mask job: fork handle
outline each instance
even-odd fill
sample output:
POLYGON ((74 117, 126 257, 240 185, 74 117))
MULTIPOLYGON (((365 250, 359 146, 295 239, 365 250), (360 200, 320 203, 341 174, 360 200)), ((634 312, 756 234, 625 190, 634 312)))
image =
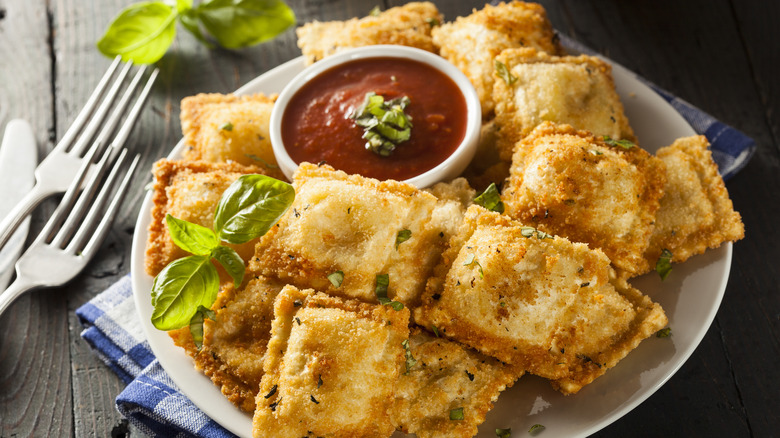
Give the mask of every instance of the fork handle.
POLYGON ((5 310, 21 295, 34 287, 34 285, 26 282, 22 282, 18 277, 4 292, 0 293, 0 318, 5 310))
POLYGON ((30 191, 22 199, 8 214, 0 223, 0 249, 2 249, 22 222, 42 201, 57 192, 51 188, 36 183, 30 191))

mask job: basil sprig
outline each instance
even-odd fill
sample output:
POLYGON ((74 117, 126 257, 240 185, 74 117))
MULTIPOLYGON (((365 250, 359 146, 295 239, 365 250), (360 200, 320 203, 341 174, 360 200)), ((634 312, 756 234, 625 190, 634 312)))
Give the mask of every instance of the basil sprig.
POLYGON ((198 329, 193 330, 193 326, 202 327, 203 312, 198 313, 199 307, 210 308, 216 299, 219 289, 219 276, 212 260, 216 260, 230 275, 236 288, 242 283, 245 271, 245 263, 234 250, 220 243, 224 242, 238 244, 247 242, 264 234, 274 225, 289 208, 294 199, 294 191, 291 185, 263 175, 243 175, 224 192, 216 209, 213 230, 169 215, 165 217, 169 232, 176 245, 193 255, 175 260, 163 269, 154 280, 151 292, 151 301, 154 308, 151 319, 154 326, 161 330, 173 330, 189 325, 195 338, 198 329))
POLYGON ((503 213, 505 209, 505 205, 501 200, 498 190, 495 183, 491 183, 484 192, 479 195, 473 200, 475 204, 482 206, 488 210, 500 213, 503 213))
POLYGON ((139 64, 149 64, 158 61, 166 52, 175 38, 177 20, 199 40, 211 48, 213 46, 201 30, 201 25, 220 46, 230 49, 247 47, 273 38, 294 24, 295 18, 293 11, 281 0, 204 0, 194 8, 191 0, 176 0, 175 6, 162 1, 146 1, 133 4, 122 10, 114 19, 97 44, 98 49, 108 57, 122 56, 123 61, 131 60, 139 64))
POLYGON ((395 149, 397 145, 410 139, 412 125, 411 117, 404 113, 404 109, 410 104, 410 99, 406 96, 385 101, 384 97, 373 92, 368 92, 365 97, 364 102, 350 116, 356 124, 364 129, 363 139, 367 140, 365 146, 369 150, 381 156, 389 156, 395 149))

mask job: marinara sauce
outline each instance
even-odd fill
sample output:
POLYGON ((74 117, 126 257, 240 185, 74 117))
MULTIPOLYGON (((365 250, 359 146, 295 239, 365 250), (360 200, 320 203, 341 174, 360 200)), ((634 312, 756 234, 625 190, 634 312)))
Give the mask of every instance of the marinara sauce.
POLYGON ((282 117, 282 139, 291 158, 297 163, 306 161, 314 163, 324 162, 345 172, 380 179, 405 180, 421 174, 435 167, 452 154, 464 138, 467 122, 467 110, 465 98, 453 80, 434 68, 418 61, 400 58, 379 57, 354 60, 325 71, 302 87, 291 99, 282 117), (350 116, 363 102, 369 91, 381 95, 387 100, 407 95, 411 102, 403 111, 412 118, 411 139, 397 145, 391 156, 383 157, 365 148, 364 131, 350 116))

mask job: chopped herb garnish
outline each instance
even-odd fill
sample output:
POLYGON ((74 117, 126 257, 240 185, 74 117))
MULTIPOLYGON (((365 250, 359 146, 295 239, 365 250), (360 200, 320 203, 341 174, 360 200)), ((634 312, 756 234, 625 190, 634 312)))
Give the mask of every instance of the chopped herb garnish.
POLYGON ((311 401, 315 403, 315 404, 319 404, 320 402, 316 400, 316 398, 312 395, 310 395, 310 397, 311 401))
POLYGON ((670 273, 672 269, 671 262, 673 255, 671 251, 667 249, 663 249, 659 258, 656 263, 656 270, 660 276, 662 280, 666 279, 670 273))
POLYGON ((402 345, 405 351, 405 357, 406 359, 405 364, 406 368, 405 375, 409 373, 411 369, 417 364, 417 360, 413 357, 409 343, 408 338, 407 340, 402 341, 402 345))
POLYGON ((279 169, 278 165, 273 164, 268 162, 262 158, 254 154, 246 154, 244 155, 253 160, 261 163, 266 167, 272 169, 279 169))
POLYGON ((366 93, 364 102, 350 116, 356 124, 365 130, 362 138, 366 140, 365 148, 381 156, 389 156, 395 149, 397 145, 410 139, 412 125, 411 117, 404 113, 404 109, 410 104, 410 99, 406 96, 399 97, 385 102, 384 97, 373 92, 366 93))
POLYGON ((441 24, 439 20, 436 18, 428 18, 424 21, 432 27, 438 26, 441 24))
POLYGON ((228 121, 219 126, 220 131, 221 130, 228 131, 232 131, 233 129, 233 125, 232 123, 228 121))
POLYGON ((320 374, 318 378, 317 388, 320 388, 322 386, 323 382, 321 374, 320 374))
POLYGON ((466 371, 467 377, 468 377, 470 381, 474 381, 475 375, 471 373, 467 370, 466 371))
POLYGON ((333 286, 337 288, 340 287, 343 282, 344 278, 344 274, 343 272, 339 270, 332 273, 327 276, 328 280, 330 281, 333 286))
POLYGON ((600 151, 594 149, 589 151, 592 155, 596 155, 597 156, 602 155, 604 154, 600 151))
POLYGON ((380 7, 377 5, 369 12, 369 16, 373 16, 375 17, 380 15, 381 11, 380 7))
POLYGON ((535 235, 540 240, 548 238, 553 240, 553 236, 544 232, 528 226, 524 226, 526 227, 521 227, 521 236, 529 238, 535 235))
POLYGON ((476 256, 472 253, 467 256, 466 262, 462 265, 466 266, 474 264, 477 265, 479 271, 480 277, 480 278, 484 278, 483 268, 482 267, 480 263, 476 260, 476 256))
POLYGON ((450 420, 464 420, 464 408, 462 407, 458 407, 460 408, 451 409, 449 415, 450 420))
POLYGON ((620 147, 627 150, 632 148, 637 145, 632 142, 628 140, 623 139, 615 140, 608 136, 603 136, 603 141, 607 144, 611 146, 615 146, 620 147))
POLYGON ((268 394, 263 397, 266 399, 267 399, 274 395, 276 392, 278 387, 276 386, 278 385, 274 385, 271 389, 268 394))
POLYGON ((495 60, 495 68, 498 75, 501 79, 503 79, 506 84, 510 86, 517 81, 517 77, 513 76, 510 72, 506 65, 499 61, 500 60, 495 60))
POLYGON ((498 190, 495 183, 491 183, 485 191, 474 199, 474 203, 494 212, 503 213, 505 208, 504 204, 501 200, 498 190))
POLYGON ((496 430, 495 428, 495 433, 498 438, 510 438, 511 436, 511 428, 501 429, 497 428, 496 430))
POLYGON ((528 432, 533 435, 538 433, 545 429, 545 426, 540 424, 535 424, 529 428, 528 432))
POLYGON ((438 329, 435 325, 432 325, 432 329, 434 333, 437 338, 440 337, 438 329))
POLYGON ((667 338, 671 336, 671 329, 670 327, 666 327, 656 332, 656 337, 661 338, 667 338))
POLYGON ((401 230, 397 233, 395 247, 397 251, 399 245, 404 242, 408 240, 411 236, 412 232, 411 231, 407 229, 402 229, 404 230, 401 230))
POLYGON ((300 326, 302 324, 299 318, 300 317, 296 317, 294 318, 298 325, 300 326))
POLYGON ((501 308, 506 307, 506 302, 502 301, 499 304, 501 308))
POLYGON ((393 301, 389 299, 387 295, 388 291, 389 281, 389 274, 378 274, 376 277, 375 293, 379 302, 383 305, 387 305, 393 308, 394 310, 399 311, 404 308, 403 304, 397 301, 393 301))

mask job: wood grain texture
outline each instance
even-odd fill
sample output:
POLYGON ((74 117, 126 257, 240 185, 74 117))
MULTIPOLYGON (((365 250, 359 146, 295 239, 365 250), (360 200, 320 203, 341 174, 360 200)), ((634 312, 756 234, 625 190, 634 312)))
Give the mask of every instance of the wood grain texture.
MULTIPOLYGON (((755 158, 726 185, 746 225, 747 238, 735 245, 731 276, 721 309, 700 346, 677 374, 655 394, 623 418, 595 435, 601 437, 648 436, 774 436, 780 423, 777 390, 780 378, 775 366, 780 355, 779 244, 777 221, 780 211, 776 190, 780 185, 780 35, 780 6, 777 2, 718 0, 635 0, 542 0, 555 27, 753 137, 759 145, 755 158)), ((180 139, 179 102, 183 97, 201 92, 231 92, 263 72, 299 55, 293 29, 268 43, 240 51, 207 50, 181 28, 174 45, 158 64, 161 73, 143 116, 127 145, 131 151, 142 154, 142 165, 119 217, 94 262, 66 287, 34 292, 20 299, 0 321, 0 436, 140 436, 114 410, 114 399, 124 386, 121 381, 93 355, 79 335, 81 328, 73 311, 130 271, 130 241, 153 161, 167 154, 180 139)), ((93 47, 112 17, 133 0, 0 0, 0 125, 17 116, 32 122, 42 154, 49 149, 75 116, 109 62, 93 47)), ((376 4, 385 9, 405 1, 290 0, 299 22, 343 19, 367 14, 376 4)), ((444 0, 435 2, 448 21, 485 4, 478 1, 444 0)), ((50 202, 36 212, 33 233, 53 207, 50 202)))

